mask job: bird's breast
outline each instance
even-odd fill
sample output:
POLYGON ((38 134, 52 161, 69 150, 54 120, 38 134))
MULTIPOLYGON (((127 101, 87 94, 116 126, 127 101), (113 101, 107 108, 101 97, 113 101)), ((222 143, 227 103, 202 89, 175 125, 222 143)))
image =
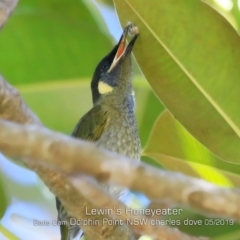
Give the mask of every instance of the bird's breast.
MULTIPOLYGON (((118 110, 123 108, 119 108, 111 109, 111 111, 107 111, 108 107, 106 110, 109 114, 109 120, 107 125, 98 141, 96 143, 97 145, 102 147, 108 150, 115 152, 132 159, 140 160, 141 152, 141 146, 136 122, 135 117, 133 110, 126 107, 125 108, 125 112, 118 110)), ((121 200, 124 200, 128 192, 128 189, 118 186, 111 184, 101 183, 101 187, 107 192, 121 200)))
POLYGON ((103 147, 108 150, 116 152, 129 158, 136 159, 140 159, 141 148, 139 136, 136 123, 135 116, 129 116, 129 114, 124 114, 126 115, 119 116, 116 118, 111 118, 108 125, 100 138, 96 143, 99 146, 103 147))

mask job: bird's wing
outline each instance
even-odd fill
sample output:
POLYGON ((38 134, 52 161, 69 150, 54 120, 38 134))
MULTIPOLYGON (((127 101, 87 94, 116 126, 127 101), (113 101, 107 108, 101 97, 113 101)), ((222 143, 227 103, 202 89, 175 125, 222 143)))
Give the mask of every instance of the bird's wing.
MULTIPOLYGON (((80 119, 75 128, 72 134, 73 137, 84 139, 84 140, 93 142, 98 140, 101 136, 108 123, 109 119, 108 112, 98 105, 96 105, 80 119)), ((71 239, 71 233, 68 232, 70 231, 68 227, 69 226, 63 225, 61 223, 60 228, 62 238, 60 239, 65 240, 67 240, 71 239)), ((63 206, 61 205, 59 200, 57 199, 57 208, 60 212, 60 205, 63 209, 63 206)), ((77 232, 73 231, 74 235, 75 236, 77 232)), ((61 211, 63 211, 62 208, 61 211)), ((78 226, 77 227, 79 230, 78 226)))
POLYGON ((96 105, 80 119, 73 132, 72 135, 73 136, 77 138, 80 138, 84 140, 93 142, 98 140, 101 136, 109 121, 108 112, 98 105, 96 105))

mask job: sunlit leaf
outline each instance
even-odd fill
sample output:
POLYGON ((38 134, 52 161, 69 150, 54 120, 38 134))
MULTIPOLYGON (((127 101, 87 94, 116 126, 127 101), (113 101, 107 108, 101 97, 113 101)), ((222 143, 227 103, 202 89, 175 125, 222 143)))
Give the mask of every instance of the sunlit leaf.
POLYGON ((18 86, 20 92, 30 108, 35 112, 43 123, 45 125, 51 129, 62 131, 69 134, 71 133, 75 125, 81 116, 89 110, 92 104, 89 80, 85 79, 71 80, 73 79, 67 79, 64 81, 59 81, 43 83, 34 84, 30 84, 18 86))
POLYGON ((206 4, 198 0, 151 0, 114 0, 121 21, 124 26, 129 20, 139 26, 140 36, 135 47, 134 54, 144 74, 155 92, 164 104, 189 132, 214 153, 226 161, 240 163, 240 117, 239 113, 240 99, 240 70, 239 66, 240 58, 240 39, 236 32, 228 22, 218 13, 206 4))
POLYGON ((214 155, 194 138, 183 128, 179 122, 175 120, 173 116, 166 110, 156 121, 154 126, 148 143, 143 152, 143 154, 152 158, 164 167, 171 170, 182 172, 195 177, 201 178, 219 185, 232 187, 233 186, 240 186, 240 175, 236 175, 240 173, 240 166, 235 164, 225 162, 221 160, 214 155))
POLYGON ((81 77, 86 77, 92 75, 97 63, 107 52, 111 50, 111 45, 109 40, 101 31, 97 23, 103 27, 103 22, 98 17, 96 21, 82 1, 75 0, 71 1, 65 0, 43 0, 39 1, 25 0, 21 0, 0 35, 0 71, 12 84, 20 83, 35 82, 51 80, 58 80, 81 77))
POLYGON ((203 2, 207 3, 209 5, 217 11, 227 19, 236 30, 238 29, 238 25, 235 18, 234 17, 230 10, 232 6, 232 0, 223 1, 221 0, 220 1, 216 0, 203 0, 203 2))
POLYGON ((240 11, 238 5, 238 0, 232 0, 233 6, 231 12, 233 16, 234 20, 235 19, 238 31, 239 33, 240 29, 240 11))
MULTIPOLYGON (((90 85, 90 79, 67 79, 64 81, 59 81, 30 84, 24 84, 17 87, 27 104, 38 116, 44 125, 52 129, 64 132, 70 134, 78 121, 92 106, 92 101, 90 85)), ((148 134, 154 121, 163 108, 151 91, 148 85, 142 77, 136 76, 134 80, 134 87, 136 99, 136 114, 141 136, 144 140, 144 144, 146 142, 148 134), (153 111, 152 114, 145 115, 145 113, 150 107, 153 111), (147 128, 148 132, 145 132, 147 128)))

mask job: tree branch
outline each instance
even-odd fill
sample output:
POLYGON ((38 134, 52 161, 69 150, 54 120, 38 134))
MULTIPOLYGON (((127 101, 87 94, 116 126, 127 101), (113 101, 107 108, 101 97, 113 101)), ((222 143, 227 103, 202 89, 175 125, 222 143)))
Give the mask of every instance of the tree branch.
POLYGON ((13 157, 22 159, 26 158, 37 161, 34 163, 42 164, 62 173, 68 174, 75 174, 83 172, 94 177, 99 181, 105 181, 125 186, 137 191, 145 193, 152 201, 165 200, 171 201, 176 204, 191 208, 203 214, 220 217, 232 218, 240 222, 240 193, 235 189, 222 188, 201 180, 186 176, 182 174, 168 171, 164 171, 143 163, 129 160, 115 153, 100 149, 93 144, 54 132, 47 129, 43 129, 37 126, 24 126, 4 121, 0 121, 0 150, 7 155, 13 157))
POLYGON ((208 240, 204 237, 195 237, 182 233, 176 228, 172 228, 165 226, 156 226, 156 219, 152 218, 149 218, 142 214, 131 214, 131 212, 125 210, 128 209, 125 205, 114 198, 107 194, 102 192, 102 191, 96 183, 90 180, 85 177, 79 177, 77 178, 71 178, 71 182, 75 188, 79 190, 85 197, 91 201, 91 203, 98 207, 98 209, 111 209, 113 220, 108 222, 111 224, 115 221, 116 222, 125 223, 132 226, 130 227, 137 233, 144 235, 149 235, 153 237, 153 239, 157 239, 162 240, 160 239, 185 240, 208 240), (134 222, 144 223, 142 224, 134 224, 134 222))
POLYGON ((22 99, 18 91, 7 82, 5 81, 4 80, 2 76, 0 76, 0 118, 11 121, 17 122, 23 124, 30 124, 41 125, 40 121, 37 117, 27 106, 22 99))
MULTIPOLYGON (((79 183, 80 189, 83 195, 86 196, 86 190, 90 189, 88 197, 91 203, 78 192, 66 178, 52 170, 49 167, 60 170, 61 173, 70 174, 68 173, 91 172, 100 180, 112 180, 120 183, 125 178, 131 180, 125 185, 130 185, 134 183, 134 179, 137 180, 134 172, 130 168, 136 169, 143 166, 142 164, 138 165, 135 161, 129 161, 117 154, 98 149, 94 144, 74 139, 68 136, 53 132, 41 126, 35 115, 29 110, 23 101, 19 99, 20 95, 8 84, 1 77, 0 82, 0 118, 10 119, 23 123, 36 123, 36 125, 21 125, 2 120, 0 122, 0 149, 9 156, 22 159, 30 169, 34 170, 41 178, 53 193, 58 196, 69 213, 78 219, 97 219, 93 216, 86 216, 86 209, 96 209, 96 206, 103 207, 102 203, 106 202, 106 196, 100 191, 94 191, 90 187, 89 183, 85 181, 79 183), (112 178, 111 175, 119 166, 123 166, 126 171, 122 171, 112 178), (18 111, 17 116, 11 112, 17 110, 14 108, 23 109, 18 111), (112 165, 109 173, 109 160, 112 165), (130 177, 133 172, 135 177, 130 177), (123 162, 118 165, 119 160, 123 162), (89 188, 84 188, 87 184, 89 188), (74 170, 77 166, 77 171, 74 170), (93 198, 92 194, 95 194, 93 198)), ((84 231, 88 239, 131 239, 131 232, 126 225, 107 225, 100 224, 96 226, 87 225, 81 227, 84 231)), ((157 233, 158 236, 171 236, 164 239, 180 239, 180 236, 184 236, 184 239, 202 239, 185 235, 174 229, 167 227, 154 227, 141 225, 133 230, 149 233, 153 235, 157 233)), ((111 200, 108 200, 108 205, 121 209, 125 207, 115 199, 110 205, 111 200)), ((111 219, 110 216, 101 215, 100 219, 107 218, 111 219)), ((120 217, 121 219, 126 220, 126 216, 120 217)), ((134 217, 142 218, 144 216, 138 216, 134 215, 134 217)), ((163 239, 161 237, 155 239, 163 239)), ((104 222, 101 219, 100 223, 104 222)))

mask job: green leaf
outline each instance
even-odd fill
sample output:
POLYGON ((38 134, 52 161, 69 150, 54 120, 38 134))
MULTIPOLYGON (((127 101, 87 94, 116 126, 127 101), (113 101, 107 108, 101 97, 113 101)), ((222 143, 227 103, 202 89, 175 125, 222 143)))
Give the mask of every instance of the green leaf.
POLYGON ((238 110, 240 105, 240 70, 239 66, 240 58, 240 42, 239 37, 234 29, 221 15, 204 3, 198 0, 141 0, 115 0, 116 8, 123 26, 129 20, 138 26, 140 33, 139 38, 135 46, 134 53, 139 65, 154 91, 163 103, 188 131, 215 154, 226 161, 240 163, 240 115, 238 110))
POLYGON ((155 122, 151 135, 147 144, 143 151, 143 155, 148 156, 152 158, 164 167, 171 170, 181 172, 195 177, 202 178, 208 181, 223 186, 233 187, 232 186, 240 187, 240 175, 236 175, 240 173, 240 166, 235 164, 229 163, 221 160, 214 155, 186 131, 174 118, 168 111, 164 111, 155 122))
POLYGON ((0 61, 0 72, 14 84, 21 84, 23 83, 65 79, 81 77, 86 77, 92 75, 96 65, 99 61, 107 52, 111 50, 111 45, 109 39, 100 31, 99 26, 103 28, 103 21, 97 17, 98 26, 96 21, 82 1, 74 0, 70 2, 67 0, 43 0, 39 1, 25 0, 21 0, 0 35, 0 50, 1 54, 0 61))
POLYGON ((232 0, 233 6, 231 12, 233 16, 234 20, 235 19, 237 27, 236 27, 239 33, 240 27, 240 13, 238 5, 238 0, 232 0))
MULTIPOLYGON (((17 88, 30 108, 36 113, 45 126, 49 128, 69 134, 70 134, 78 121, 92 106, 92 101, 90 85, 90 79, 82 78, 84 79, 67 79, 64 81, 57 81, 38 83, 19 85, 17 88)), ((151 127, 157 116, 163 108, 156 99, 150 89, 149 86, 142 77, 137 76, 134 80, 134 85, 136 100, 136 114, 138 121, 141 137, 146 142, 151 127), (150 108, 154 110, 151 114, 145 114, 150 108)))
POLYGON ((2 185, 2 181, 1 181, 2 179, 0 178, 0 220, 1 218, 4 214, 6 210, 7 206, 7 200, 6 198, 4 189, 2 185))
POLYGON ((31 84, 21 85, 17 87, 24 99, 28 105, 38 116, 45 126, 51 129, 64 132, 70 135, 74 127, 82 115, 88 111, 91 107, 92 103, 90 87, 90 81, 87 79, 67 79, 64 81, 55 81, 31 84))
POLYGON ((113 6, 113 1, 111 0, 97 0, 97 2, 103 4, 107 5, 111 7, 113 6))

